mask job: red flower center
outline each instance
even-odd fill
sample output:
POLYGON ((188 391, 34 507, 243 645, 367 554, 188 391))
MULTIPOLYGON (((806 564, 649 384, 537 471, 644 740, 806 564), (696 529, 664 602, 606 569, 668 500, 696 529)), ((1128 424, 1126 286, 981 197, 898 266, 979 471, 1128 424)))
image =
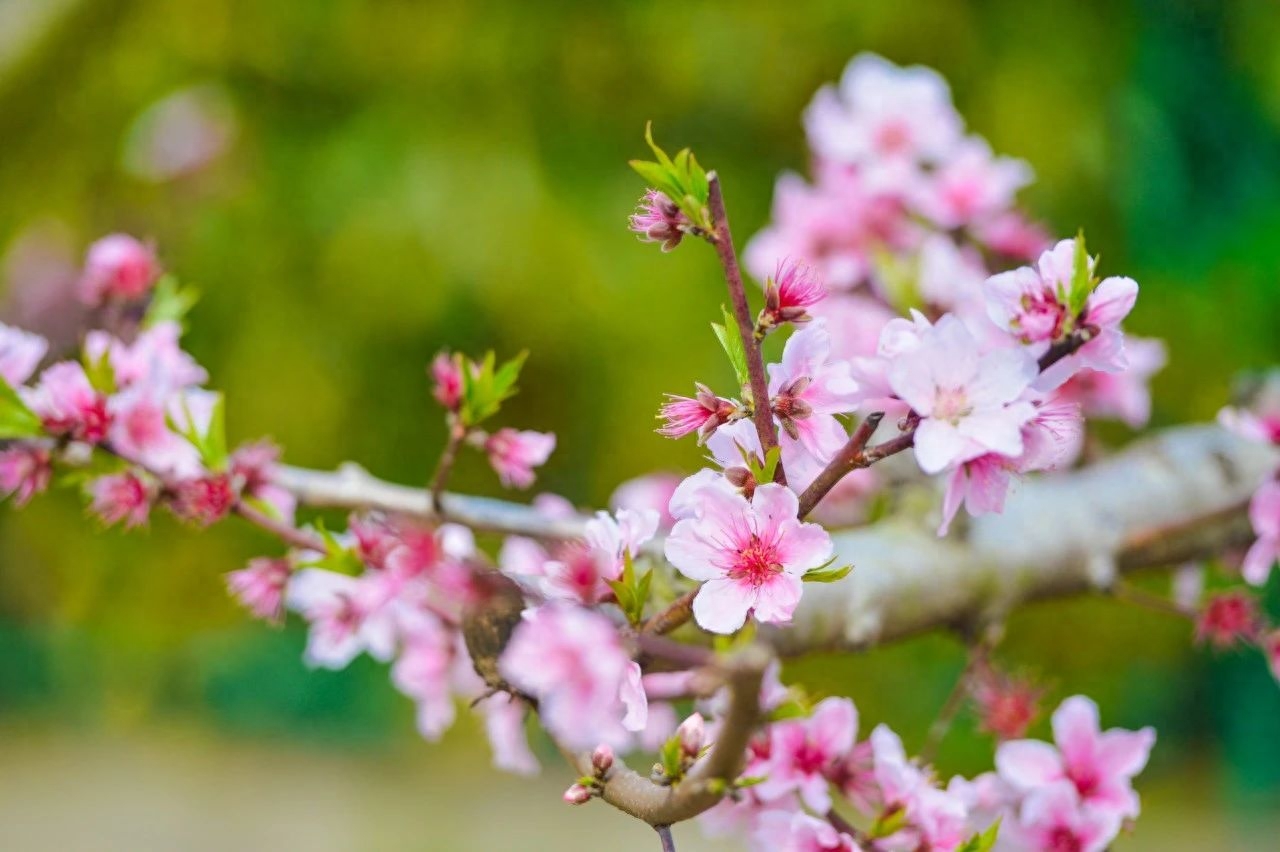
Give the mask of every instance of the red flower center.
POLYGON ((731 579, 744 580, 755 586, 760 586, 774 576, 782 572, 783 568, 778 556, 778 550, 776 542, 762 540, 753 533, 749 542, 738 553, 736 562, 727 574, 731 579))

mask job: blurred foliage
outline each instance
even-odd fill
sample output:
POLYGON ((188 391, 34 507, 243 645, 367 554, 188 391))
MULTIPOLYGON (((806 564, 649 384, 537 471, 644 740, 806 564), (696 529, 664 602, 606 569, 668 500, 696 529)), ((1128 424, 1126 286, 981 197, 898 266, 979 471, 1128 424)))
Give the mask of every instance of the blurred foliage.
MULTIPOLYGON (((813 2, 805 3, 454 2, 63 0, 12 28, 0 48, 0 242, 13 245, 52 221, 79 250, 97 235, 118 229, 155 239, 167 266, 204 290, 188 343, 227 394, 232 438, 273 435, 295 463, 327 467, 349 457, 402 482, 424 481, 444 435, 423 371, 439 348, 507 356, 529 349, 522 394, 505 408, 504 423, 557 432, 560 445, 538 486, 598 506, 620 480, 656 469, 692 469, 698 451, 653 435, 653 415, 662 392, 687 392, 695 378, 731 381, 708 327, 724 297, 712 253, 692 244, 666 257, 625 231, 625 218, 643 189, 625 162, 646 153, 641 134, 647 119, 673 148, 689 145, 721 175, 740 240, 765 223, 775 174, 806 165, 799 114, 814 91, 862 49, 938 68, 952 83, 962 114, 1001 151, 1029 159, 1040 179, 1024 198, 1060 234, 1085 226, 1108 271, 1133 275, 1144 289, 1131 327, 1169 340, 1172 362, 1156 383, 1156 424, 1207 418, 1224 402, 1232 373, 1279 359, 1280 263, 1280 5, 1239 0, 813 2), (138 114, 175 90, 200 85, 224 90, 240 127, 228 154, 201 172, 172 182, 145 183, 122 170, 123 147, 138 114)), ((233 730, 403 739, 412 736, 411 713, 376 666, 361 664, 342 674, 305 672, 296 628, 277 633, 247 621, 223 595, 221 574, 276 543, 234 524, 198 536, 162 518, 144 535, 94 534, 73 497, 62 493, 0 518, 0 694, 3 710, 73 724, 143 724, 165 713, 200 714, 233 730)), ((1083 690, 1100 698, 1108 724, 1160 724, 1156 768, 1176 762, 1193 741, 1229 756, 1230 776, 1256 789, 1280 764, 1258 741, 1280 742, 1280 695, 1255 656, 1212 661, 1189 646, 1187 626, 1099 601, 1037 606, 1014 619, 1003 656, 1046 673, 1053 698, 1083 690)), ((796 672, 856 697, 868 725, 890 716, 916 746, 963 661, 955 641, 939 636, 851 660, 822 660, 796 672)), ((990 761, 989 743, 959 734, 943 748, 943 767, 972 771, 990 761)), ((456 487, 495 494, 493 475, 474 457, 458 468, 456 487)), ((10 268, 11 300, 27 285, 10 268)))

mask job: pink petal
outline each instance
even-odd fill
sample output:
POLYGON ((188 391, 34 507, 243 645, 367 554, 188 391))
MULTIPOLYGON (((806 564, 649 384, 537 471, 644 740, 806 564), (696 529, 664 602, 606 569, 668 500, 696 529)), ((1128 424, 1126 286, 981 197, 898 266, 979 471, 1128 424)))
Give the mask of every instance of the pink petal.
POLYGON ((1004 743, 998 747, 995 758, 995 764, 1001 777, 1020 789, 1029 790, 1049 784, 1063 777, 1064 770, 1061 757, 1056 749, 1046 743, 1035 740, 1017 740, 1004 743))
POLYGON ((1138 285, 1134 280, 1126 277, 1109 277, 1100 283, 1088 300, 1086 311, 1086 320, 1101 327, 1114 326, 1123 320, 1130 312, 1135 304, 1138 293, 1138 285))
POLYGON ((763 538, 770 535, 785 521, 796 519, 798 514, 798 497, 785 486, 774 483, 768 483, 757 487, 752 498, 751 505, 760 520, 757 531, 763 538))
POLYGON ((1096 760, 1100 737, 1099 711, 1096 702, 1084 696, 1078 695, 1067 698, 1054 713, 1051 720, 1055 741, 1062 754, 1064 764, 1073 767, 1088 766, 1096 760))
POLYGON ((1280 541, 1267 538, 1259 538, 1250 548, 1246 554, 1241 567, 1242 575, 1247 582, 1256 586, 1261 586, 1265 584, 1273 565, 1280 556, 1280 541))
POLYGON ((924 419, 918 427, 915 434, 914 449, 917 461, 924 472, 928 474, 935 474, 950 466, 975 454, 972 443, 961 434, 956 427, 947 422, 933 419, 924 419))
POLYGON ((833 546, 830 536, 822 526, 812 523, 797 523, 793 522, 785 527, 783 537, 779 544, 779 556, 787 573, 800 575, 809 570, 820 566, 830 559, 833 552, 833 546))
POLYGON ((777 574, 759 588, 754 597, 754 615, 758 621, 766 623, 789 623, 801 596, 803 584, 799 577, 789 573, 777 574))
POLYGON ((697 625, 710 632, 725 634, 733 633, 742 627, 749 611, 756 602, 755 590, 747 584, 723 578, 709 580, 699 590, 693 601, 692 609, 697 625))
POLYGON ((1116 729, 1105 732, 1101 737, 1097 760, 1105 773, 1130 777, 1137 775, 1145 766, 1156 739, 1156 733, 1153 728, 1147 727, 1137 731, 1131 731, 1116 729))

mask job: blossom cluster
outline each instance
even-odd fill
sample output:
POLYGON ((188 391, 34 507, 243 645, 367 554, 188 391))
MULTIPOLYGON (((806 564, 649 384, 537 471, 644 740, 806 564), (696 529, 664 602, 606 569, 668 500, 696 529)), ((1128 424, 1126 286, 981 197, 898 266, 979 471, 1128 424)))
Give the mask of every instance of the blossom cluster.
POLYGON ((1053 715, 1054 744, 1029 739, 1004 742, 996 752, 996 769, 970 780, 957 776, 943 786, 930 767, 908 757, 901 738, 886 725, 878 725, 864 740, 857 739, 858 715, 854 702, 844 698, 824 698, 807 716, 774 722, 753 739, 745 774, 762 780, 708 812, 702 819, 712 833, 744 832, 755 849, 803 852, 920 850, 952 851, 999 822, 996 850, 1077 850, 1095 852, 1106 849, 1141 808, 1131 781, 1144 767, 1155 738, 1154 731, 1100 730, 1097 706, 1087 698, 1075 696, 1065 700, 1053 715))

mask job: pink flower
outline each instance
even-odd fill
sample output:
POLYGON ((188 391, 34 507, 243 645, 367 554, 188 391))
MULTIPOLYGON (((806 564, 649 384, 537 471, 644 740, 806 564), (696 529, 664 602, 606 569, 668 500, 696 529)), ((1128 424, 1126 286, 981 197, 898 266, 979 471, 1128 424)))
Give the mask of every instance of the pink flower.
POLYGON ((697 392, 695 397, 691 398, 668 394, 668 401, 661 406, 658 416, 665 424, 656 431, 665 437, 676 439, 696 432, 699 444, 703 444, 716 429, 732 420, 738 413, 739 405, 731 400, 720 398, 704 385, 696 383, 697 392))
POLYGON ((669 252, 678 246, 688 229, 692 224, 676 204, 665 194, 655 189, 649 189, 642 198, 636 212, 629 218, 629 229, 641 236, 641 241, 648 242, 661 243, 662 251, 669 252))
POLYGON ((807 309, 817 304, 826 297, 827 292, 819 277, 806 263, 790 259, 782 259, 778 263, 774 276, 768 279, 765 288, 765 308, 762 313, 763 325, 769 327, 787 322, 804 323, 810 319, 807 309))
POLYGON ((973 249, 962 250, 951 237, 941 234, 932 234, 924 239, 917 254, 919 267, 917 285, 920 295, 931 305, 944 310, 956 310, 966 308, 974 302, 987 275, 980 256, 973 249))
POLYGON ((452 691, 451 674, 455 659, 455 634, 446 629, 439 619, 429 613, 415 611, 402 631, 403 645, 392 669, 392 681, 401 692, 413 699, 417 705, 417 724, 420 734, 429 741, 437 741, 453 722, 456 714, 452 691))
POLYGON ((915 199, 917 207, 941 228, 951 230, 990 218, 1010 208, 1017 191, 1031 183, 1033 175, 1029 166, 1022 160, 994 156, 987 142, 977 137, 969 137, 959 144, 943 164, 922 183, 915 199))
POLYGON ((1271 481, 1262 485, 1254 494, 1250 506, 1250 517, 1257 540, 1248 551, 1242 565, 1242 575, 1250 583, 1259 587, 1265 583, 1273 565, 1280 556, 1280 482, 1271 481))
POLYGON ((140 388, 154 396, 167 396, 182 389, 193 388, 203 384, 208 380, 208 372, 180 347, 181 327, 175 322, 165 321, 146 329, 129 346, 102 332, 91 332, 86 339, 86 351, 94 361, 108 352, 117 385, 121 388, 140 388))
MULTIPOLYGON (((1096 331, 1094 337, 1076 352, 1051 367, 1039 384, 1043 389, 1053 389, 1083 367, 1113 373, 1122 371, 1128 366, 1120 324, 1134 306, 1139 287, 1131 278, 1111 277, 1102 280, 1092 291, 1079 315, 1073 315, 1068 303, 1074 275, 1076 244, 1074 239, 1062 241, 1041 255, 1036 268, 1024 267, 989 278, 984 286, 989 317, 999 326, 1032 350, 1037 356, 1078 328, 1090 327, 1096 331)), ((1091 257, 1088 262, 1090 276, 1095 262, 1091 257)))
POLYGON ((503 677, 516 688, 538 700, 540 718, 550 733, 566 747, 586 750, 603 743, 619 748, 627 746, 630 732, 644 729, 648 710, 638 667, 624 650, 615 627, 601 614, 572 606, 552 604, 530 611, 516 628, 498 663, 503 677))
POLYGON ((1273 444, 1280 444, 1280 374, 1271 373, 1261 381, 1257 390, 1250 394, 1251 398, 1246 408, 1224 408, 1219 412, 1218 420, 1221 425, 1235 433, 1250 440, 1273 444))
POLYGON ((1196 622, 1196 638, 1198 642, 1208 643, 1220 651, 1242 641, 1251 641, 1257 637, 1263 624, 1256 601, 1249 595, 1243 592, 1225 592, 1211 597, 1201 610, 1196 622))
POLYGON ((358 578, 322 569, 308 568, 294 573, 286 587, 285 604, 298 613, 311 625, 304 661, 311 666, 341 670, 363 651, 381 662, 389 661, 394 652, 397 630, 394 608, 387 605, 385 589, 363 577, 358 578))
POLYGON ((554 434, 503 428, 489 436, 484 443, 484 448, 489 457, 490 463, 499 476, 504 486, 510 488, 529 488, 535 480, 533 469, 545 463, 555 447, 556 439, 554 434))
POLYGON ((43 337, 0 323, 0 376, 10 387, 16 387, 25 383, 33 374, 48 350, 48 343, 43 337))
POLYGON ((88 443, 98 443, 105 439, 111 424, 111 416, 107 407, 107 399, 92 387, 80 363, 67 361, 52 365, 43 372, 36 387, 24 394, 26 403, 41 419, 46 430, 55 435, 66 436, 88 443))
POLYGON ((1029 793, 1063 780, 1071 782, 1081 801, 1097 811, 1113 815, 1120 819, 1137 817, 1140 809, 1139 801, 1130 780, 1143 769, 1155 739, 1155 730, 1149 727, 1135 732, 1119 729, 1100 732, 1097 704, 1083 696, 1074 696, 1065 700, 1051 717, 1056 747, 1036 740, 1017 740, 1003 743, 996 752, 996 767, 1001 776, 1019 790, 1029 793))
POLYGON ((1048 852, 1103 852, 1118 834, 1122 824, 1122 817, 1114 811, 1089 807, 1083 803, 1075 787, 1066 782, 1056 782, 1035 790, 1029 794, 1023 803, 1017 820, 1002 824, 1001 837, 1010 840, 1014 849, 1044 850, 1048 852))
POLYGON ((17 507, 24 505, 36 494, 42 492, 48 487, 52 477, 51 455, 48 449, 32 444, 15 444, 0 452, 0 491, 6 496, 12 496, 17 507))
POLYGON ((838 89, 828 86, 819 91, 805 113, 805 125, 811 147, 819 157, 846 163, 865 165, 896 162, 936 162, 947 157, 960 139, 962 123, 952 104, 948 85, 936 71, 920 66, 902 68, 874 54, 862 54, 851 61, 845 70, 838 89))
POLYGON ((849 835, 838 832, 828 821, 800 812, 778 810, 762 812, 753 833, 754 847, 771 852, 858 852, 859 847, 849 835))
POLYGON ((477 708, 484 717, 486 733, 493 753, 494 767, 516 774, 530 776, 538 774, 540 766, 529 748, 525 731, 526 706, 523 701, 507 694, 499 693, 479 701, 477 708))
POLYGON ((160 268, 152 249, 131 236, 123 234, 113 234, 102 238, 91 245, 88 251, 85 268, 80 284, 81 300, 90 305, 97 305, 111 298, 130 300, 139 298, 148 292, 159 276, 160 268))
POLYGON ((711 632, 732 633, 742 626, 750 612, 761 622, 787 623, 801 597, 803 573, 825 564, 832 554, 831 539, 819 525, 799 522, 797 496, 785 487, 771 483, 758 486, 750 502, 739 495, 710 487, 698 491, 700 510, 697 516, 678 521, 665 544, 666 558, 685 576, 702 583, 692 606, 697 624, 711 632))
POLYGON ((624 554, 629 554, 633 557, 639 556, 643 545, 653 538, 658 529, 658 512, 651 510, 639 512, 624 509, 611 516, 603 510, 585 524, 584 539, 607 566, 606 572, 611 580, 620 576, 624 567, 624 554))
POLYGON ((799 442, 819 462, 825 463, 848 441, 848 435, 834 415, 854 411, 859 401, 858 386, 852 377, 848 362, 830 360, 831 340, 824 320, 818 320, 793 334, 786 344, 780 364, 769 365, 769 390, 773 412, 788 435, 799 442))
POLYGON ((92 498, 90 510, 108 525, 122 522, 126 529, 146 525, 155 493, 154 487, 132 472, 97 477, 87 486, 92 498))
POLYGON ((665 531, 673 525, 674 520, 668 509, 671 498, 683 477, 669 473, 653 473, 625 481, 616 488, 610 498, 609 505, 614 511, 625 509, 636 511, 653 510, 659 512, 659 528, 665 531))
POLYGON ((1005 257, 1028 261, 1033 260, 1052 245, 1050 236, 1041 225, 1027 220, 1024 215, 1016 211, 1007 211, 978 224, 974 230, 977 238, 984 242, 992 249, 1005 257))
POLYGON ((456 411, 460 407, 463 381, 462 369, 458 359, 447 352, 440 352, 433 360, 430 369, 434 384, 433 393, 436 400, 449 411, 456 411))
POLYGON ((825 813, 832 807, 827 777, 853 746, 858 722, 857 710, 849 699, 832 697, 819 703, 808 718, 778 722, 769 727, 770 742, 769 761, 763 772, 769 777, 758 786, 759 794, 769 801, 794 790, 807 807, 818 813, 825 813))
POLYGON ((225 472, 179 480, 173 487, 172 511, 181 519, 200 526, 207 526, 225 517, 232 509, 237 499, 230 477, 225 472))
POLYGON ((245 568, 230 572, 225 576, 229 592, 256 617, 277 624, 284 619, 284 594, 293 568, 287 559, 258 557, 251 560, 245 568))
POLYGON ((980 354, 977 342, 961 322, 950 316, 946 316, 922 336, 919 346, 901 354, 891 364, 888 375, 890 387, 922 418, 915 434, 915 454, 921 469, 932 474, 990 452, 1016 457, 1023 452, 1022 427, 1036 415, 1033 405, 1020 399, 1036 375, 1036 364, 1030 356, 1018 349, 1006 349, 980 354))

